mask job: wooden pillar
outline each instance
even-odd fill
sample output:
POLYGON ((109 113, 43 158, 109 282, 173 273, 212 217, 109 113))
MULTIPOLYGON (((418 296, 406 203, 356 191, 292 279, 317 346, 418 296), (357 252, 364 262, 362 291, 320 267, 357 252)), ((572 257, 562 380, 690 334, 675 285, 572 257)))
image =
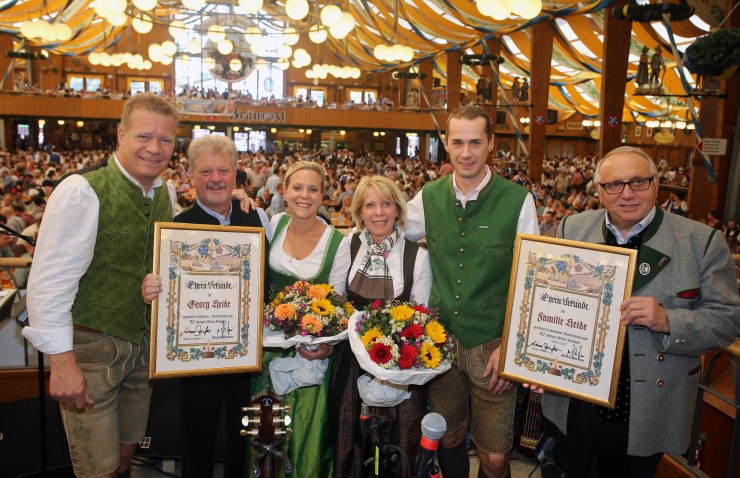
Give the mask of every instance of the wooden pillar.
POLYGON ((530 94, 531 99, 530 118, 529 149, 530 159, 528 174, 531 179, 538 180, 542 172, 546 135, 546 123, 549 92, 554 30, 550 22, 539 22, 532 27, 532 40, 530 94))
POLYGON ((456 51, 454 52, 447 52, 446 57, 447 83, 447 99, 448 111, 454 111, 460 104, 462 63, 460 63, 461 51, 456 51))
MULTIPOLYGON (((13 72, 8 70, 13 60, 14 59, 8 57, 3 54, 0 54, 0 79, 2 79, 8 71, 8 75, 4 84, 0 85, 3 90, 13 90, 14 86, 14 81, 13 72)), ((0 51, 5 52, 13 52, 13 37, 8 34, 0 34, 0 51)))
MULTIPOLYGON (((710 210, 717 210, 721 218, 724 216, 730 177, 731 162, 734 149, 735 135, 738 124, 738 102, 740 102, 740 77, 734 75, 728 79, 719 81, 719 91, 727 96, 723 98, 702 96, 700 108, 700 122, 704 138, 722 138, 727 140, 726 155, 709 156, 717 181, 713 183, 709 182, 706 169, 701 155, 695 150, 692 163, 692 177, 688 200, 689 210, 693 218, 698 219, 705 217, 710 210)), ((740 9, 736 9, 727 22, 727 28, 740 27, 740 9)), ((726 12, 733 8, 732 1, 727 1, 726 12)))
POLYGON ((420 75, 419 80, 419 84, 422 86, 419 89, 419 107, 424 110, 430 109, 433 105, 432 101, 433 87, 433 68, 432 59, 421 63, 417 66, 420 75), (429 102, 429 106, 422 96, 422 92, 426 96, 429 102), (421 77, 425 75, 425 79, 421 77))
POLYGON ((622 133, 622 117, 623 113, 630 40, 632 26, 631 22, 617 19, 613 17, 612 12, 615 8, 621 8, 629 2, 625 0, 621 0, 605 9, 604 16, 605 21, 603 49, 601 98, 600 111, 601 128, 599 150, 599 156, 603 157, 606 153, 621 145, 622 133))

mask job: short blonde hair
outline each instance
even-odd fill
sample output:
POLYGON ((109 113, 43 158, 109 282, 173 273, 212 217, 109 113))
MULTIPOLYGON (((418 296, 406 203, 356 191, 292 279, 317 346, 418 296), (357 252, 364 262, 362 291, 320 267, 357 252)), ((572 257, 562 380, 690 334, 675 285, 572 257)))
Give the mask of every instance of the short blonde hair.
POLYGON ((385 176, 380 175, 364 176, 357 186, 352 201, 351 209, 353 219, 358 228, 365 228, 364 222, 361 216, 361 211, 364 204, 365 195, 370 188, 374 189, 381 198, 390 200, 396 204, 398 211, 398 215, 394 223, 402 229, 405 229, 407 224, 407 206, 400 189, 397 184, 385 176))
POLYGON ((125 132, 130 126, 130 118, 133 112, 138 110, 142 110, 173 118, 175 125, 175 132, 177 128, 178 118, 177 111, 173 104, 169 102, 165 99, 153 93, 146 92, 137 94, 131 97, 125 102, 122 114, 120 125, 121 129, 125 132))
POLYGON ((232 167, 236 171, 237 159, 238 155, 236 147, 233 141, 224 136, 212 135, 204 135, 192 141, 188 149, 189 167, 190 171, 195 171, 197 160, 202 154, 209 153, 212 155, 218 155, 225 154, 230 158, 232 167))
POLYGON ((310 161, 301 160, 291 164, 286 173, 284 178, 285 188, 289 187, 291 177, 295 172, 306 169, 313 171, 320 175, 321 194, 323 192, 327 174, 326 169, 321 164, 310 161))

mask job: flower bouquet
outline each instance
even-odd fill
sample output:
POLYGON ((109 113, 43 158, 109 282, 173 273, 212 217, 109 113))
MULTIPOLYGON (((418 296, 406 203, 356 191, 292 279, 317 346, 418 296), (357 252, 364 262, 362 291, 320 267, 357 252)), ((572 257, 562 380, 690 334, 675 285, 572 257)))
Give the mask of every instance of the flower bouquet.
POLYGON ((336 344, 347 338, 347 329, 350 315, 354 312, 354 308, 347 300, 345 296, 337 294, 329 284, 314 284, 301 280, 287 287, 276 295, 274 299, 265 307, 263 345, 267 347, 291 348, 297 345, 304 345, 336 344))
POLYGON ((350 321, 350 345, 361 367, 378 379, 398 385, 422 385, 435 376, 448 370, 454 357, 451 342, 445 328, 438 320, 434 312, 422 305, 418 305, 413 302, 387 301, 388 302, 375 301, 360 314, 354 314, 350 321))

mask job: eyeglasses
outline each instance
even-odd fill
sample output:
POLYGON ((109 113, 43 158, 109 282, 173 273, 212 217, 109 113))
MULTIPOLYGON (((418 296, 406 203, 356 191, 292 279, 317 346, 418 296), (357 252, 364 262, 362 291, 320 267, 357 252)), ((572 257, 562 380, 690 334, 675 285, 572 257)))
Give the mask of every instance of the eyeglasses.
POLYGON ((615 181, 607 183, 597 183, 609 194, 618 194, 622 193, 626 185, 629 185, 631 190, 637 192, 647 190, 655 176, 653 176, 646 178, 636 178, 629 181, 615 181))

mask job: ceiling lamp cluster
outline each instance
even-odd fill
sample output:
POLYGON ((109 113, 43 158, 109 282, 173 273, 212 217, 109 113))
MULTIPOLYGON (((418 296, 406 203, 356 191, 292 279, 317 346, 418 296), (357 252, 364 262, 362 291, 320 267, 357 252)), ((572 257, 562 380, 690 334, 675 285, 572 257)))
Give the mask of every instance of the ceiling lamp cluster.
POLYGON ((238 5, 248 14, 255 14, 259 12, 263 5, 263 0, 239 0, 238 5))
POLYGON ((158 62, 164 65, 170 65, 174 61, 174 57, 177 52, 177 46, 173 41, 167 40, 161 44, 153 43, 148 46, 148 53, 149 59, 153 62, 158 62))
POLYGON ((20 30, 21 35, 28 39, 40 38, 43 42, 53 42, 58 41, 65 42, 72 38, 72 30, 68 25, 62 22, 51 24, 47 20, 29 21, 22 22, 20 30))
POLYGON ((482 15, 489 16, 495 20, 500 21, 506 20, 513 14, 525 19, 531 19, 539 15, 542 9, 542 0, 476 0, 477 9, 482 15))
POLYGON ((661 128, 685 130, 686 129, 692 130, 696 128, 693 123, 686 123, 688 122, 681 119, 674 121, 668 117, 664 117, 663 119, 656 118, 649 120, 644 125, 649 128, 661 128))
POLYGON ((374 57, 380 61, 391 63, 396 62, 410 62, 414 57, 414 50, 410 47, 399 44, 395 44, 387 47, 385 44, 377 44, 373 51, 374 57))
POLYGON ((152 68, 152 62, 148 60, 144 60, 143 56, 139 54, 123 53, 116 53, 112 55, 105 52, 94 52, 87 56, 91 65, 100 65, 106 67, 112 66, 117 67, 122 65, 125 63, 130 69, 141 70, 148 70, 152 68))
POLYGON ((354 79, 358 79, 361 75, 361 70, 356 67, 340 67, 336 65, 322 64, 314 64, 312 68, 306 71, 305 76, 310 79, 326 79, 329 74, 336 78, 343 79, 351 78, 354 79))
POLYGON ((310 55, 306 50, 302 48, 297 48, 293 53, 293 59, 292 63, 293 67, 297 68, 301 68, 309 65, 312 59, 310 55))

